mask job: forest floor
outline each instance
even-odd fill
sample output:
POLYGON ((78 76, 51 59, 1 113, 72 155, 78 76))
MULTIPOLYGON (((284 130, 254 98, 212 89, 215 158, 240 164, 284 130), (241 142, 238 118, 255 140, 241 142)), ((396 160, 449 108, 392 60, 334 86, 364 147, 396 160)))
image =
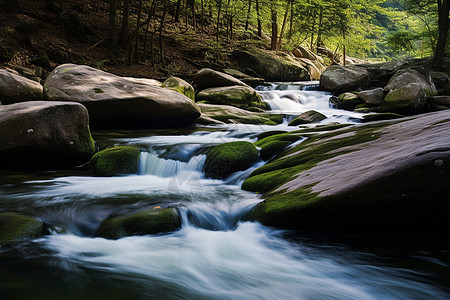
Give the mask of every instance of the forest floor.
MULTIPOLYGON (((162 62, 159 43, 159 26, 160 18, 158 14, 150 20, 146 47, 140 46, 140 61, 130 63, 128 49, 111 50, 107 42, 109 7, 108 1, 89 0, 55 1, 51 7, 45 3, 53 1, 22 0, 14 2, 16 7, 8 6, 8 9, 0 9, 0 66, 9 66, 14 65, 29 66, 37 57, 49 57, 49 65, 43 68, 50 72, 57 65, 68 62, 93 66, 118 75, 164 79, 171 75, 187 77, 203 67, 217 68, 234 67, 228 57, 233 49, 244 46, 254 46, 262 49, 271 42, 268 37, 260 39, 252 28, 245 32, 244 28, 236 30, 232 40, 226 37, 226 32, 221 32, 220 42, 216 43, 216 26, 207 20, 201 33, 200 24, 186 26, 183 19, 176 24, 170 14, 166 16, 162 39, 165 64, 162 62), (153 32, 153 39, 149 38, 153 32)), ((134 30, 136 10, 132 7, 131 12, 130 31, 134 30)), ((120 30, 121 18, 118 10, 118 29, 120 30)), ((141 46, 145 36, 141 31, 141 46)), ((143 14, 143 21, 147 20, 147 15, 143 14)))

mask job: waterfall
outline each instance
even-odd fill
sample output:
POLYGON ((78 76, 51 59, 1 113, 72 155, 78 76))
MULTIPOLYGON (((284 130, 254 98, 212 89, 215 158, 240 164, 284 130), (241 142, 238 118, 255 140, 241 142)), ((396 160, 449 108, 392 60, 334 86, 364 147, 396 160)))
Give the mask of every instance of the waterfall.
POLYGON ((185 171, 194 171, 201 172, 206 159, 206 155, 199 155, 191 157, 188 162, 184 162, 177 160, 160 158, 156 154, 147 152, 141 152, 140 162, 139 167, 139 175, 155 175, 159 177, 170 177, 174 176, 179 173, 185 171))

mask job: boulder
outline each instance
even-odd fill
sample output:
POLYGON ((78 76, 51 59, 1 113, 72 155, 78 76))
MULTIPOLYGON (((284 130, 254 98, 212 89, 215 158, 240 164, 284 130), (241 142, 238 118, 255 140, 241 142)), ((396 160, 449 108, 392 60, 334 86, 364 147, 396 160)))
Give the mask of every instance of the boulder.
POLYGON ((161 86, 175 91, 180 93, 188 97, 194 101, 195 101, 195 92, 193 87, 189 83, 182 79, 177 77, 172 76, 163 82, 161 86))
POLYGON ((322 64, 324 63, 324 62, 323 58, 317 55, 308 49, 302 46, 298 46, 292 50, 292 54, 297 57, 300 58, 304 58, 313 61, 317 61, 322 64))
POLYGON ((313 134, 305 141, 291 148, 264 166, 255 170, 241 187, 246 190, 262 192, 264 201, 257 206, 254 213, 256 219, 267 225, 304 229, 308 228, 332 230, 340 229, 355 230, 365 229, 393 232, 397 230, 412 230, 449 231, 450 208, 448 204, 450 189, 448 182, 450 171, 450 120, 446 111, 442 111, 397 120, 355 125, 335 130, 326 134, 313 134))
POLYGON ((198 105, 202 112, 202 119, 197 121, 204 125, 217 124, 217 122, 224 123, 251 124, 270 125, 274 125, 282 123, 282 115, 279 115, 253 112, 235 107, 226 105, 219 105, 205 104, 199 103, 198 105))
POLYGON ((353 91, 362 88, 367 87, 369 82, 369 75, 368 71, 364 68, 355 66, 348 66, 346 67, 342 66, 334 65, 327 68, 322 74, 320 78, 320 82, 319 89, 332 92, 338 94, 344 92, 353 91))
POLYGON ((405 116, 393 113, 375 113, 373 114, 368 114, 363 116, 363 122, 371 122, 375 121, 388 120, 402 118, 405 116))
POLYGON ((71 167, 89 161, 94 152, 94 143, 89 128, 88 112, 85 107, 77 103, 35 101, 0 106, 0 165, 9 167, 46 168, 60 168, 71 167))
POLYGON ((95 175, 98 176, 108 177, 113 176, 129 174, 134 174, 138 172, 140 153, 140 149, 130 146, 118 146, 101 151, 95 154, 90 161, 95 175))
POLYGON ((38 238, 44 236, 44 228, 43 223, 41 220, 31 217, 26 216, 16 213, 6 212, 2 212, 0 215, 0 243, 25 240, 38 238))
POLYGON ((252 76, 234 69, 224 69, 223 71, 227 74, 232 76, 240 80, 246 84, 252 87, 255 87, 264 83, 265 80, 263 78, 257 77, 252 76))
POLYGON ((430 76, 431 76, 436 87, 439 95, 450 95, 450 80, 447 74, 442 72, 430 72, 430 76))
POLYGON ((204 167, 205 176, 210 178, 219 179, 223 179, 227 177, 232 173, 238 171, 245 170, 258 161, 259 155, 257 148, 252 143, 244 141, 237 142, 231 142, 215 146, 208 152, 204 167))
POLYGON ((263 160, 268 160, 272 158, 279 153, 288 146, 297 141, 302 137, 300 135, 283 133, 275 133, 275 134, 267 136, 257 141, 254 145, 260 148, 260 155, 263 160))
POLYGON ((411 83, 397 89, 389 91, 382 103, 380 108, 380 112, 397 112, 405 114, 410 114, 421 113, 426 109, 427 105, 427 95, 425 91, 421 85, 417 83, 411 83))
POLYGON ((289 126, 297 126, 302 124, 317 123, 321 121, 326 119, 327 117, 319 112, 312 110, 300 114, 297 118, 296 118, 291 121, 288 125, 289 126))
POLYGON ((232 54, 232 58, 241 69, 250 68, 263 77, 266 81, 306 81, 310 80, 310 76, 307 70, 299 64, 296 64, 291 61, 279 57, 255 48, 247 49, 234 50, 232 54))
POLYGON ((156 208, 134 213, 129 215, 110 218, 103 222, 98 230, 97 235, 108 239, 117 239, 128 236, 139 235, 158 234, 158 233, 175 231, 181 227, 181 221, 178 212, 175 208, 156 208))
POLYGON ((242 108, 253 107, 266 107, 262 103, 260 97, 253 88, 246 86, 229 86, 223 87, 210 88, 200 91, 197 96, 197 101, 204 101, 211 104, 218 104, 229 105, 238 107, 242 108))
POLYGON ((0 100, 4 104, 10 104, 27 101, 40 100, 44 99, 43 89, 42 85, 37 82, 8 71, 4 69, 0 69, 0 100))
POLYGON ((357 106, 363 103, 362 101, 357 94, 348 92, 340 95, 335 103, 338 109, 352 110, 355 109, 357 106))
POLYGON ((92 128, 167 128, 185 126, 193 123, 200 115, 200 110, 190 98, 172 90, 156 86, 152 80, 121 77, 83 65, 66 64, 56 67, 45 81, 44 87, 47 100, 54 101, 68 101, 81 103, 88 109, 92 128))
POLYGON ((449 109, 450 107, 450 96, 432 96, 428 98, 431 105, 431 108, 434 110, 440 110, 449 109))
POLYGON ((417 69, 410 68, 406 69, 402 69, 396 72, 392 77, 387 84, 384 89, 387 91, 397 90, 398 89, 406 86, 410 84, 415 84, 421 87, 425 92, 429 96, 437 95, 437 90, 431 77, 426 71, 422 70, 418 71, 417 69))
POLYGON ((194 85, 200 90, 217 87, 236 86, 248 86, 238 79, 230 75, 217 71, 208 68, 204 68, 199 71, 194 75, 193 80, 194 85))
POLYGON ((358 97, 365 103, 374 106, 379 106, 382 102, 384 98, 384 92, 383 88, 374 88, 376 89, 366 90, 362 91, 358 93, 358 97))

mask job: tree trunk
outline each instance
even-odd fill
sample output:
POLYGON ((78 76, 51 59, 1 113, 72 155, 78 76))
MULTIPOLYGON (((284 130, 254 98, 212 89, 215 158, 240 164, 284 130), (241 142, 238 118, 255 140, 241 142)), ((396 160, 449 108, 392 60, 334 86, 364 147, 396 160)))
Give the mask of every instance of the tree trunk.
MULTIPOLYGON (((322 45, 322 41, 321 39, 323 27, 323 6, 321 6, 320 9, 319 17, 319 21, 317 35, 316 43, 316 47, 318 47, 322 45)), ((313 48, 310 49, 313 50, 313 48)))
POLYGON ((191 0, 190 2, 191 2, 192 18, 192 22, 194 30, 195 30, 196 24, 195 9, 195 0, 191 0))
POLYGON ((245 31, 247 31, 249 26, 249 21, 251 10, 251 8, 252 0, 249 0, 248 5, 247 15, 246 20, 245 27, 245 31))
POLYGON ((281 49, 282 39, 286 23, 288 14, 289 12, 289 2, 287 2, 287 4, 284 16, 281 30, 280 35, 278 40, 277 49, 278 50, 280 50, 281 49))
POLYGON ((176 6, 175 19, 173 20, 177 23, 179 22, 180 14, 182 0, 178 0, 176 6))
POLYGON ((136 63, 140 62, 139 61, 139 53, 140 35, 140 26, 142 10, 143 0, 139 0, 138 14, 137 19, 136 29, 135 44, 135 56, 134 58, 136 63))
POLYGON ((117 0, 110 0, 109 15, 109 19, 108 38, 109 44, 112 49, 117 49, 117 41, 116 37, 117 27, 117 0))
POLYGON ((437 68, 442 67, 445 53, 448 33, 449 27, 450 0, 437 0, 438 6, 438 12, 439 16, 438 18, 439 32, 438 41, 436 47, 435 54, 433 62, 433 66, 437 68))
POLYGON ((203 0, 201 0, 201 32, 203 35, 204 31, 204 4, 203 0))
POLYGON ((167 7, 168 5, 167 0, 165 0, 163 1, 164 9, 163 7, 163 12, 160 24, 159 33, 159 40, 160 54, 161 62, 164 68, 166 67, 164 54, 163 43, 163 33, 164 23, 167 11, 167 7))
POLYGON ((129 31, 129 8, 130 0, 124 0, 123 12, 123 16, 121 30, 119 42, 120 46, 124 48, 126 47, 128 43, 129 31))
POLYGON ((278 27, 277 18, 277 11, 275 6, 272 2, 271 7, 271 23, 272 27, 271 46, 271 50, 276 50, 277 48, 278 27))
POLYGON ((216 42, 219 43, 220 27, 220 16, 222 4, 222 0, 219 0, 218 6, 217 21, 217 29, 216 38, 216 42))
POLYGON ((293 0, 291 0, 291 4, 290 11, 291 9, 290 15, 290 19, 289 30, 288 37, 289 41, 290 41, 293 35, 293 30, 294 14, 294 9, 293 0))
POLYGON ((259 4, 259 0, 256 0, 256 6, 257 18, 258 34, 259 37, 262 38, 262 29, 260 13, 259 4))

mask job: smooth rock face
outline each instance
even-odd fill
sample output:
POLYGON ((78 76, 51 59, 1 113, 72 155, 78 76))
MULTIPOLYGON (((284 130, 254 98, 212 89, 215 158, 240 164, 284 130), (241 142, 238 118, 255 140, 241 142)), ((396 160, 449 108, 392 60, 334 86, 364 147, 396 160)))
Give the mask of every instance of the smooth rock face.
POLYGON ((17 166, 31 168, 54 167, 58 168, 71 167, 89 161, 94 152, 94 142, 90 134, 88 112, 82 104, 63 102, 31 101, 14 104, 0 106, 0 166, 17 166))
POLYGON ((193 80, 195 86, 200 90, 217 87, 234 86, 248 86, 238 79, 228 74, 213 70, 208 68, 204 68, 199 71, 194 75, 193 80))
POLYGON ((426 93, 429 96, 437 95, 437 90, 431 77, 429 74, 423 74, 415 69, 410 68, 406 69, 402 69, 396 72, 392 77, 384 89, 387 91, 395 90, 406 86, 413 83, 419 85, 426 93))
POLYGON ((44 99, 43 89, 42 85, 37 82, 0 68, 0 100, 4 105, 27 101, 42 100, 44 99))
POLYGON ((312 110, 300 114, 297 118, 296 118, 289 123, 288 126, 296 126, 301 124, 316 123, 326 119, 327 117, 319 112, 312 110))
POLYGON ((398 112, 407 114, 423 112, 426 108, 427 104, 427 96, 422 86, 416 83, 412 83, 394 90, 389 91, 382 103, 380 109, 381 112, 398 112))
POLYGON ((352 91, 361 88, 368 86, 369 80, 369 75, 368 71, 364 68, 355 66, 349 66, 345 67, 343 66, 334 65, 327 68, 322 74, 320 78, 320 82, 319 89, 332 92, 338 94, 344 92, 352 91))
POLYGON ((433 109, 438 110, 450 109, 450 96, 432 96, 428 98, 433 109))
POLYGON ((68 101, 82 103, 88 110, 92 127, 101 128, 165 128, 190 125, 200 116, 200 110, 191 99, 177 92, 164 88, 156 86, 152 80, 121 77, 86 66, 70 64, 65 64, 55 68, 45 81, 44 86, 47 100, 54 101, 68 101))
POLYGON ((158 208, 154 209, 151 209, 124 216, 114 217, 103 222, 96 235, 110 239, 118 239, 127 236, 137 235, 156 234, 163 232, 168 232, 177 230, 181 225, 181 221, 178 212, 175 208, 158 208))
POLYGON ((218 124, 230 123, 243 124, 257 124, 274 125, 279 122, 272 122, 274 116, 280 116, 253 112, 235 107, 226 105, 222 105, 206 104, 200 103, 197 105, 201 108, 202 114, 202 119, 197 121, 197 122, 201 121, 203 125, 218 124))
POLYGON ((189 83, 182 79, 177 77, 171 76, 161 84, 162 87, 167 88, 180 93, 188 97, 194 101, 195 101, 195 92, 193 87, 189 83))
POLYGON ((358 93, 358 97, 365 103, 371 105, 377 106, 381 104, 383 100, 384 96, 384 92, 382 88, 376 88, 374 89, 362 91, 358 93))
POLYGON ((262 197, 266 200, 256 209, 256 215, 264 224, 300 228, 324 228, 332 230, 338 228, 386 230, 409 229, 419 230, 426 229, 445 231, 450 229, 449 223, 450 211, 448 203, 450 196, 450 187, 448 180, 450 173, 450 122, 448 111, 444 111, 391 121, 385 121, 363 125, 356 125, 335 131, 323 137, 319 135, 314 136, 265 166, 256 170, 242 186, 250 190, 266 192, 262 197))
POLYGON ((246 86, 230 86, 226 87, 221 87, 205 89, 198 93, 197 97, 197 101, 205 101, 212 104, 218 104, 229 105, 238 107, 243 108, 254 106, 262 106, 261 99, 260 97, 253 88, 246 86))
POLYGON ((374 87, 378 87, 385 86, 389 81, 394 74, 399 70, 408 67, 408 63, 404 62, 394 61, 382 63, 372 64, 366 64, 356 65, 359 67, 363 67, 368 71, 370 80, 369 86, 374 87))
POLYGON ((34 218, 22 215, 15 213, 6 212, 2 212, 0 215, 0 243, 25 240, 31 239, 38 238, 44 235, 44 229, 42 221, 34 218))

